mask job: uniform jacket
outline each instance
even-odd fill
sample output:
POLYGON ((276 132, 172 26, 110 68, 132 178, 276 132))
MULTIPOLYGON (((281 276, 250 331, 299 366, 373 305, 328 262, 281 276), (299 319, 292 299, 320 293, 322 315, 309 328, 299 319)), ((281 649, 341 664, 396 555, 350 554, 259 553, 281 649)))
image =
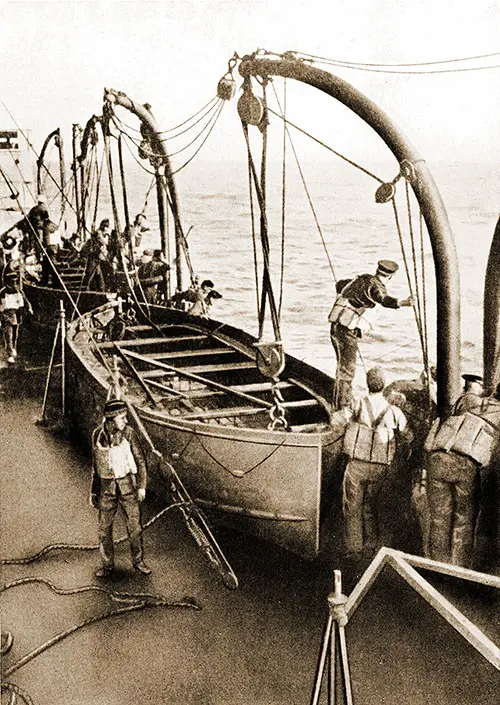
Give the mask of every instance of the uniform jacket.
POLYGON ((377 303, 385 307, 394 309, 399 308, 398 299, 388 295, 385 285, 379 278, 374 275, 368 274, 362 274, 351 280, 342 280, 338 281, 336 287, 337 293, 348 299, 352 306, 359 308, 374 308, 377 303))

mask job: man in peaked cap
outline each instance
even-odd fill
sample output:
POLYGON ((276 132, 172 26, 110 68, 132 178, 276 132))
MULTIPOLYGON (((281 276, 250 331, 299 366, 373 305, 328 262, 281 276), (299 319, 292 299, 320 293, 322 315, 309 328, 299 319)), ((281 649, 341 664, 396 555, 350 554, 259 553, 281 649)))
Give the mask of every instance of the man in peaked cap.
POLYGON ((461 376, 464 382, 463 392, 456 402, 453 411, 453 415, 459 415, 464 413, 481 407, 483 399, 483 380, 481 376, 467 373, 461 376))
POLYGON ((127 404, 123 400, 114 399, 107 402, 104 408, 104 422, 94 430, 92 438, 92 464, 91 505, 99 510, 99 547, 102 564, 95 572, 96 577, 105 577, 111 574, 114 568, 113 524, 119 504, 124 512, 133 566, 140 574, 149 575, 152 570, 144 563, 140 514, 140 503, 145 499, 147 479, 145 458, 136 433, 127 423, 127 404))
POLYGON ((362 316, 369 309, 373 309, 377 304, 394 309, 413 305, 413 298, 397 299, 387 294, 386 284, 398 270, 398 264, 391 260, 379 260, 375 274, 363 274, 349 280, 339 280, 336 285, 337 296, 333 307, 329 315, 331 340, 337 357, 337 368, 334 389, 333 407, 337 409, 348 405, 352 397, 352 382, 355 375, 359 338, 372 327, 362 316))

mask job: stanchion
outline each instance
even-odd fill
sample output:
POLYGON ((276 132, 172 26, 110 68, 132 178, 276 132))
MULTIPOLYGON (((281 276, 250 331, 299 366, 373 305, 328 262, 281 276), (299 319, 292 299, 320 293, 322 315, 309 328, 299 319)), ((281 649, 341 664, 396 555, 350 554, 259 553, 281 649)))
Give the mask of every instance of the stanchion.
POLYGON ((345 609, 347 598, 342 592, 342 584, 341 571, 334 570, 334 592, 328 595, 329 615, 325 629, 312 696, 311 705, 318 705, 326 662, 329 655, 328 705, 335 705, 337 693, 337 651, 340 656, 339 666, 340 674, 343 683, 346 705, 353 705, 353 700, 345 630, 348 619, 345 609))
POLYGON ((47 423, 46 412, 48 396, 53 369, 60 365, 54 364, 55 356, 59 339, 60 337, 61 349, 61 404, 62 415, 64 418, 66 405, 65 394, 65 350, 66 324, 65 311, 62 299, 60 302, 60 310, 59 319, 54 336, 51 353, 45 385, 42 406, 42 415, 39 423, 43 425, 47 423))

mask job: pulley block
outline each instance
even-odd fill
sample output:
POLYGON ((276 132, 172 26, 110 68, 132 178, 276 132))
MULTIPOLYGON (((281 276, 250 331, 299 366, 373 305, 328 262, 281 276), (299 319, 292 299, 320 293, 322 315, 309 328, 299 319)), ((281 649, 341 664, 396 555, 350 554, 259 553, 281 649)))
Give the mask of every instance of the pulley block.
POLYGON ((258 126, 262 121, 264 114, 264 105, 262 100, 252 92, 250 83, 245 79, 243 87, 243 93, 238 102, 237 109, 240 117, 243 123, 258 126))
POLYGON ((228 101, 232 99, 235 95, 236 89, 236 84, 234 79, 231 74, 227 74, 221 78, 218 84, 217 90, 217 94, 218 98, 228 101))
POLYGON ((254 344, 256 349, 256 363, 258 368, 262 375, 271 378, 276 378, 283 372, 285 365, 285 354, 281 340, 268 343, 260 342, 254 344))
POLYGON ((395 186, 393 182, 382 183, 375 193, 375 199, 376 203, 385 203, 393 199, 395 195, 395 186))

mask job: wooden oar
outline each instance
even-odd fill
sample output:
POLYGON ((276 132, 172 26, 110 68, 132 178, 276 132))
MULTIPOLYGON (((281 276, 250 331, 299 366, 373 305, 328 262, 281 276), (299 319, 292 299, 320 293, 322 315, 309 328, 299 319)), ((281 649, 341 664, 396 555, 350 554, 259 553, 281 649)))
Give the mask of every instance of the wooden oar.
POLYGON ((229 393, 251 402, 267 408, 272 408, 274 404, 235 389, 229 386, 208 379, 198 375, 165 363, 148 358, 129 350, 120 351, 126 356, 139 360, 159 369, 163 369, 170 372, 172 371, 179 375, 213 388, 229 393))

